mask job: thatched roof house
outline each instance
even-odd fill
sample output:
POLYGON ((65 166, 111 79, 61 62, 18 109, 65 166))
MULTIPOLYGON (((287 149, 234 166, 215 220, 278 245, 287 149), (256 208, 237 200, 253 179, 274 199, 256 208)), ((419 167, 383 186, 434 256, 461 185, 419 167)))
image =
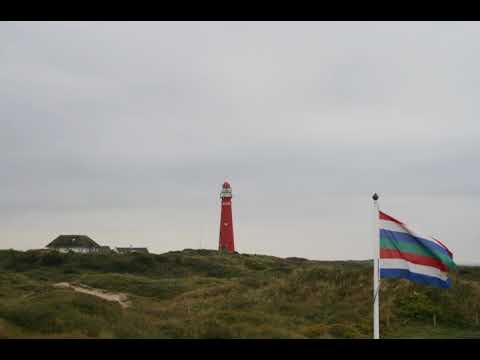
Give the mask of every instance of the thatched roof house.
POLYGON ((92 239, 85 235, 60 235, 46 246, 49 249, 57 250, 63 252, 73 251, 76 252, 85 253, 98 252, 102 247, 92 239))
POLYGON ((111 253, 114 251, 108 246, 100 246, 99 252, 104 253, 111 253))

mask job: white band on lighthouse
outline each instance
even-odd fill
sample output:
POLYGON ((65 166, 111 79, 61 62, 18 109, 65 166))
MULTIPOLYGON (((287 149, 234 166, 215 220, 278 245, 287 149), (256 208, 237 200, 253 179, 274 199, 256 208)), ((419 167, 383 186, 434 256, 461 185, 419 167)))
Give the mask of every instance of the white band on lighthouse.
POLYGON ((232 197, 232 192, 231 188, 223 188, 220 194, 221 199, 222 198, 227 197, 232 197))

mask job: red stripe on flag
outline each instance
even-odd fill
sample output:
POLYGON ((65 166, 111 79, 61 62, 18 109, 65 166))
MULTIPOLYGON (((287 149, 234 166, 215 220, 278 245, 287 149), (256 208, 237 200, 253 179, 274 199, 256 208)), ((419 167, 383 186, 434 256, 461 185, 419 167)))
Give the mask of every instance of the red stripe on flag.
POLYGON ((379 219, 381 220, 385 220, 394 222, 400 225, 404 225, 403 223, 396 219, 386 214, 381 211, 379 211, 379 219))
POLYGON ((453 258, 453 254, 452 253, 441 241, 437 239, 432 237, 432 238, 440 244, 449 254, 451 258, 453 258))
POLYGON ((434 267, 444 272, 448 272, 448 267, 440 261, 436 259, 431 257, 402 252, 398 250, 394 249, 380 249, 380 258, 403 259, 416 264, 434 267))

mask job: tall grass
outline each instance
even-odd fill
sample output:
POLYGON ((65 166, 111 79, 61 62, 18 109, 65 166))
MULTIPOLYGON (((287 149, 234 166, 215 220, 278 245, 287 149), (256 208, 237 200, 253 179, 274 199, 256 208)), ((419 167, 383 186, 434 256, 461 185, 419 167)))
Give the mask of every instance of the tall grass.
MULTIPOLYGON (((371 262, 326 262, 292 258, 282 259, 269 256, 219 253, 215 251, 189 249, 159 255, 151 254, 103 254, 93 255, 6 251, 0 251, 0 337, 160 338, 371 338, 372 318, 372 290, 371 262), (53 283, 66 281, 129 294, 132 307, 124 309, 117 304, 67 289, 53 288, 53 283)), ((466 334, 480 336, 478 317, 480 310, 480 267, 459 268, 459 272, 453 275, 454 288, 445 290, 421 286, 401 280, 386 280, 382 282, 381 297, 381 337, 458 337, 466 334)))

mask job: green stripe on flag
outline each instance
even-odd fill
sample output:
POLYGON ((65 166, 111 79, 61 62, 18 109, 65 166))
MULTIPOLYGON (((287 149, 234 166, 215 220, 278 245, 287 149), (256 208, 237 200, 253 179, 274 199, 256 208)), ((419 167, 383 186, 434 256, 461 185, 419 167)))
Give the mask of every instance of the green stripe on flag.
POLYGON ((436 258, 444 264, 450 269, 456 269, 456 264, 449 257, 435 250, 426 248, 420 245, 402 242, 403 241, 393 241, 392 239, 385 237, 380 237, 380 249, 394 249, 398 250, 402 252, 409 253, 436 258))

